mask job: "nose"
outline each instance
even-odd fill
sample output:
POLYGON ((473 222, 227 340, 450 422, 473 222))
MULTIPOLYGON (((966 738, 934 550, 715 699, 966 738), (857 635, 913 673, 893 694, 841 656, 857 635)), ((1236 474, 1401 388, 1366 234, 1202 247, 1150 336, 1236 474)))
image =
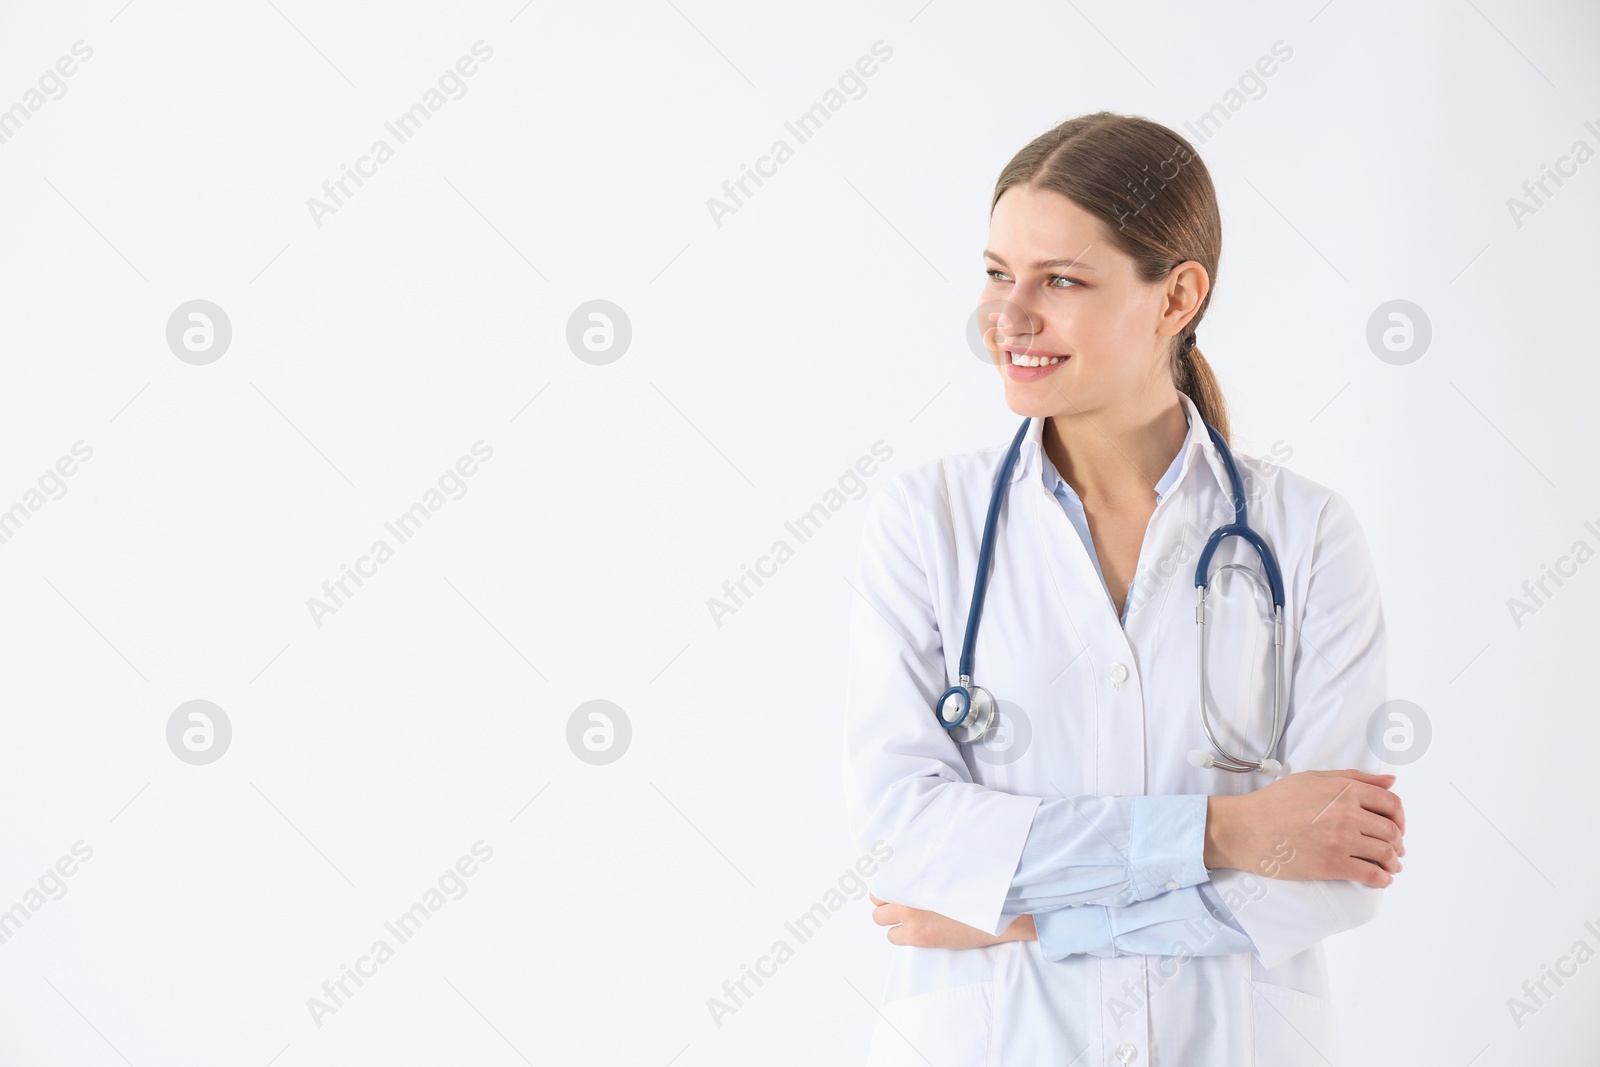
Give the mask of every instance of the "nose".
POLYGON ((1027 307, 1013 299, 991 301, 985 305, 986 327, 994 330, 993 338, 997 349, 1011 346, 1024 347, 1031 346, 1038 333, 1040 321, 1027 307))

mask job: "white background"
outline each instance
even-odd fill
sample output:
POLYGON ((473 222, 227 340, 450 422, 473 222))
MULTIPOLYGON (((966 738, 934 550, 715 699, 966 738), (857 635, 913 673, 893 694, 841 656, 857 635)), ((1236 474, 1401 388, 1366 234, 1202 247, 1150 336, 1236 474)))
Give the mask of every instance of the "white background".
POLYGON ((1293 450, 1286 464, 1350 498, 1376 553, 1390 631, 1391 690, 1431 717, 1433 748, 1398 774, 1408 816, 1407 864, 1376 922, 1327 942, 1352 1064, 1580 1064, 1600 1040, 1600 963, 1590 962, 1519 1029, 1505 1003, 1599 923, 1593 673, 1600 563, 1588 562, 1519 628, 1506 602, 1581 539, 1600 547, 1593 409, 1600 162, 1589 161, 1518 227, 1506 203, 1581 140, 1600 150, 1596 9, 1573 3, 1020 4, 348 3, 113 1, 5 6, 0 32, 0 108, 12 107, 80 39, 94 54, 0 149, 0 509, 13 506, 81 439, 94 455, 0 547, 0 909, 15 905, 79 839, 94 853, 0 948, 0 1062, 7 1064, 851 1064, 863 1058, 890 951, 864 900, 850 903, 719 1028, 705 1006, 855 863, 841 792, 838 708, 861 502, 852 499, 720 628, 705 606, 880 439, 894 455, 868 488, 933 457, 1007 440, 1017 421, 961 336, 978 294, 992 183, 1015 150, 1065 117, 1102 108, 1149 116, 1194 139, 1219 189, 1226 249, 1200 340, 1226 391, 1241 451, 1293 450), (306 1005, 481 838, 494 856, 321 1027, 306 1005), (453 99, 319 227, 306 206, 480 39, 494 51, 453 99), (321 627, 306 606, 480 439, 494 456, 321 627), (706 205, 881 40, 894 52, 846 105, 719 226, 706 205), (232 346, 207 367, 180 362, 166 344, 167 317, 191 299, 215 301, 232 321, 232 346), (1367 318, 1392 298, 1419 304, 1434 332, 1422 359, 1394 367, 1366 347, 1367 318), (223 758, 192 767, 167 748, 167 719, 193 698, 217 702, 234 728, 223 758), (568 717, 594 698, 621 706, 634 734, 621 760, 591 767, 567 746, 568 717), (565 339, 574 308, 612 300, 632 322, 632 346, 605 367, 578 360, 565 339), (1188 128, 1281 39, 1294 55, 1208 139, 1188 128))

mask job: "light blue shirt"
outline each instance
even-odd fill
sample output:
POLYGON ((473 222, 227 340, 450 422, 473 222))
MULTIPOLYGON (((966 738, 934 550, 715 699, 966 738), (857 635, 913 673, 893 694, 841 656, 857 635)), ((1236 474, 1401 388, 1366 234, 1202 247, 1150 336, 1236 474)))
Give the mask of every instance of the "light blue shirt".
MULTIPOLYGON (((1003 915, 1033 914, 1041 954, 1054 961, 1070 955, 1221 955, 1255 951, 1254 944, 1229 911, 1203 863, 1206 805, 1190 797, 1148 798, 1151 815, 1130 837, 1126 854, 1095 828, 1090 814, 1075 810, 1064 798, 1045 798, 1034 815, 1003 915), (1107 870, 1119 868, 1133 887, 1152 886, 1120 906, 1085 902, 1103 893, 1107 870), (1091 833, 1116 857, 1106 856, 1106 868, 1083 867, 1083 851, 1095 848, 1091 833), (1179 881, 1163 877, 1175 871, 1191 871, 1179 881)), ((1042 473, 1080 537, 1114 608, 1114 602, 1094 545, 1081 499, 1045 456, 1042 473)), ((1188 439, 1155 486, 1158 504, 1178 480, 1188 439)), ((1126 623, 1127 596, 1119 623, 1126 623)))
MULTIPOLYGON (((1045 478, 1048 485, 1053 479, 1053 493, 1077 531, 1089 555, 1114 606, 1114 602, 1089 529, 1084 505, 1075 490, 1056 470, 1046 455, 1042 460, 1045 478)), ((1178 478, 1184 449, 1180 449, 1155 487, 1158 505, 1164 498, 1178 478)), ((1131 598, 1126 598, 1119 622, 1125 626, 1127 606, 1131 598)))

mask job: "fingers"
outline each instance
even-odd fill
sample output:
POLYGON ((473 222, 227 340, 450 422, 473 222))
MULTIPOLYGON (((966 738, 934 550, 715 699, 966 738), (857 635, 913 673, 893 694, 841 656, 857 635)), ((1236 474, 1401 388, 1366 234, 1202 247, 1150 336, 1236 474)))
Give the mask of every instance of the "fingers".
POLYGON ((1403 835, 1399 828, 1391 819, 1363 810, 1358 813, 1356 823, 1364 835, 1381 840, 1391 845, 1399 856, 1404 856, 1405 850, 1403 835))
POLYGON ((1362 834, 1357 836, 1350 848, 1351 856, 1378 866, 1391 875, 1398 874, 1402 869, 1396 846, 1388 841, 1380 838, 1362 834))
POLYGON ((1405 824, 1403 806, 1399 796, 1387 788, 1369 786, 1359 790, 1358 799, 1362 808, 1390 819, 1403 835, 1405 828, 1405 824))
POLYGON ((875 923, 881 926, 896 926, 906 921, 913 909, 903 905, 885 902, 869 893, 869 898, 875 905, 872 918, 875 923))
POLYGON ((1349 857, 1342 867, 1341 877, 1362 883, 1375 888, 1385 888, 1393 883, 1395 877, 1378 864, 1355 857, 1349 857))
POLYGON ((1396 777, 1394 774, 1374 774, 1354 768, 1345 768, 1324 773, 1352 778, 1358 781, 1371 785, 1387 788, 1392 785, 1396 777))
POLYGON ((1391 788, 1396 778, 1394 774, 1374 774, 1355 768, 1347 768, 1339 770, 1303 772, 1324 776, 1336 776, 1351 779, 1361 785, 1354 790, 1361 807, 1391 819, 1403 835, 1405 828, 1403 806, 1398 795, 1391 788))

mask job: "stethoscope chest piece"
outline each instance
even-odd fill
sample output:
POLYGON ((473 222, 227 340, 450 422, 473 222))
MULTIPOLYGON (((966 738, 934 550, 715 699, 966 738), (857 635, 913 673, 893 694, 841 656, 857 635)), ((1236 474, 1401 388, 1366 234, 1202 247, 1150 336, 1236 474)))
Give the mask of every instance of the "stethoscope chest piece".
POLYGON ((970 685, 970 678, 963 677, 962 683, 948 689, 941 698, 936 713, 940 723, 955 741, 965 744, 975 742, 987 732, 995 717, 995 700, 985 688, 970 685))

